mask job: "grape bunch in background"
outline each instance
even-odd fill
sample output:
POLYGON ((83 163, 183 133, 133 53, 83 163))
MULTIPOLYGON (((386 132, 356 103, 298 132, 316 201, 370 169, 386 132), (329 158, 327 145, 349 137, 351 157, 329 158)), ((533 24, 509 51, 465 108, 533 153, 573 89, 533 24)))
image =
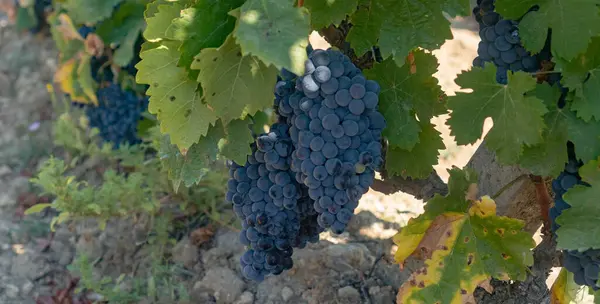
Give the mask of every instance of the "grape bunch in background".
MULTIPOLYGON (((556 232, 560 227, 555 221, 558 216, 565 210, 571 207, 563 198, 563 195, 571 188, 577 185, 590 186, 582 181, 578 173, 579 168, 584 164, 575 156, 575 149, 573 144, 568 142, 568 162, 565 166, 565 170, 552 182, 552 188, 555 194, 554 205, 550 210, 550 216, 552 223, 552 232, 556 232)), ((573 273, 575 282, 580 285, 586 285, 595 290, 600 289, 600 285, 597 282, 600 275, 600 249, 586 251, 568 250, 563 251, 563 266, 569 271, 573 273)))
POLYGON ((113 83, 106 87, 101 88, 97 90, 98 106, 89 105, 85 107, 85 112, 89 120, 90 126, 99 129, 99 135, 104 141, 114 143, 114 148, 118 148, 122 143, 137 144, 141 142, 138 136, 137 129, 138 123, 142 118, 141 114, 148 108, 148 97, 141 98, 131 91, 125 91, 118 85, 113 83))
POLYGON ((278 275, 293 266, 292 256, 293 248, 303 248, 309 242, 314 243, 319 241, 319 234, 328 228, 338 235, 344 231, 354 212, 360 198, 372 184, 376 170, 383 162, 381 155, 381 133, 386 124, 382 115, 377 111, 379 86, 376 82, 365 79, 360 70, 341 52, 332 50, 313 50, 309 48, 305 75, 298 77, 284 69, 276 84, 274 105, 279 121, 271 126, 269 133, 259 135, 251 146, 252 152, 244 165, 231 163, 227 197, 242 224, 240 240, 248 248, 240 260, 242 271, 246 278, 260 282, 268 274, 278 275))
MULTIPOLYGON (((100 129, 100 136, 104 141, 114 143, 114 148, 118 148, 122 143, 136 144, 141 142, 137 134, 137 127, 138 123, 142 118, 142 113, 148 108, 148 97, 141 98, 131 91, 122 89, 119 85, 113 82, 114 75, 108 63, 109 58, 105 55, 99 58, 95 56, 91 59, 91 68, 92 76, 98 83, 100 87, 96 93, 99 105, 97 106, 78 103, 74 103, 74 105, 84 108, 90 122, 90 126, 100 129)), ((85 39, 89 34, 94 33, 95 29, 94 27, 83 26, 78 29, 78 33, 85 39)), ((137 54, 135 59, 124 69, 131 74, 131 66, 140 61, 137 54)))
POLYGON ((483 67, 486 62, 493 62, 497 68, 496 79, 498 83, 507 84, 508 80, 508 71, 517 72, 517 71, 534 72, 538 70, 540 65, 536 56, 529 53, 521 44, 518 27, 519 21, 503 19, 495 10, 495 0, 477 0, 478 6, 474 8, 473 13, 480 26, 479 34, 481 38, 478 48, 478 56, 473 60, 473 65, 483 67))

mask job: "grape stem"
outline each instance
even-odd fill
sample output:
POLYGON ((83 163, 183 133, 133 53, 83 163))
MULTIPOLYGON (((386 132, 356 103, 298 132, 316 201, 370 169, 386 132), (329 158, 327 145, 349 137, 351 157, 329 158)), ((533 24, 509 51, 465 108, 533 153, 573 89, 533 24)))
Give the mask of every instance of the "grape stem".
POLYGON ((541 216, 544 224, 542 232, 545 234, 550 234, 551 222, 549 216, 550 203, 551 199, 546 184, 544 180, 541 176, 532 176, 532 180, 535 184, 536 192, 538 203, 540 207, 541 216))
POLYGON ((298 7, 303 7, 304 4, 304 0, 298 0, 298 7))

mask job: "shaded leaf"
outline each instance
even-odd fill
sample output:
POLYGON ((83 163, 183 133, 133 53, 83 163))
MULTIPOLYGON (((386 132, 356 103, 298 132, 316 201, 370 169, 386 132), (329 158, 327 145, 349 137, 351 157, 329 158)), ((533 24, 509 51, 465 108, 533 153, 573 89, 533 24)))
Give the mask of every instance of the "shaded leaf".
MULTIPOLYGON (((526 45, 537 45, 539 48, 539 42, 528 41, 528 39, 541 39, 538 34, 543 34, 544 40, 546 31, 539 30, 541 28, 552 29, 551 47, 553 55, 569 60, 574 58, 585 50, 592 37, 600 33, 600 16, 598 6, 600 1, 596 0, 572 0, 568 1, 556 0, 507 0, 496 3, 496 9, 498 13, 508 19, 518 19, 525 15, 529 9, 535 5, 539 5, 539 9, 532 18, 537 24, 532 27, 520 26, 520 32, 523 36, 523 43, 526 45)), ((535 22, 527 20, 526 24, 530 25, 535 22)))
POLYGON ((556 220, 560 227, 556 232, 557 238, 557 248, 569 250, 577 250, 584 251, 591 248, 596 249, 600 249, 600 240, 597 236, 600 232, 600 228, 598 225, 598 218, 600 218, 600 204, 598 204, 598 197, 600 197, 600 163, 597 159, 587 163, 579 169, 579 173, 583 181, 587 183, 592 187, 577 185, 567 191, 562 198, 572 207, 564 210, 556 220))
POLYGON ((402 149, 411 150, 419 140, 420 127, 415 115, 422 121, 427 121, 431 118, 446 112, 445 96, 436 78, 432 76, 437 70, 438 64, 435 57, 422 51, 415 51, 410 64, 405 64, 400 68, 390 57, 381 63, 375 65, 372 69, 364 71, 365 76, 369 79, 377 81, 381 87, 381 92, 379 98, 379 110, 386 119, 387 125, 382 134, 388 138, 389 144, 402 149))
POLYGON ((327 27, 331 24, 338 25, 348 16, 350 16, 357 10, 358 0, 305 0, 304 7, 308 8, 310 12, 312 29, 317 30, 327 27))
POLYGON ((403 177, 420 178, 426 178, 434 170, 433 166, 438 164, 439 150, 446 149, 439 132, 433 127, 435 126, 427 121, 419 123, 421 130, 419 137, 419 142, 410 150, 403 149, 395 146, 389 146, 386 156, 386 162, 385 164, 387 172, 392 175, 399 175, 403 177))

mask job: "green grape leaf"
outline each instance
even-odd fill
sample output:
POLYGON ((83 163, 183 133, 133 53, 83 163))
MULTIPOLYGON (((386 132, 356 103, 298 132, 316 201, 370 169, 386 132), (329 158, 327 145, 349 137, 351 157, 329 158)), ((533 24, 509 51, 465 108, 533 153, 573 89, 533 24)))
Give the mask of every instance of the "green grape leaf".
POLYGON ((443 11, 447 13, 452 17, 461 16, 469 16, 471 13, 470 1, 468 0, 446 0, 443 4, 443 11))
POLYGON ((198 80, 201 84, 204 92, 203 100, 226 125, 232 120, 245 117, 265 108, 272 106, 273 102, 273 91, 277 78, 278 70, 271 66, 268 67, 255 57, 250 55, 243 56, 234 39, 230 36, 220 48, 204 48, 192 64, 192 69, 200 69, 198 80))
POLYGON ((578 118, 573 113, 567 116, 568 124, 569 139, 572 141, 575 146, 576 154, 578 158, 585 162, 596 159, 600 154, 600 122, 593 120, 586 122, 578 118))
POLYGON ((575 92, 571 108, 576 111, 578 116, 584 120, 589 121, 593 118, 600 121, 600 37, 594 37, 588 47, 587 51, 570 62, 559 61, 558 67, 562 72, 564 82, 567 87, 575 92))
POLYGON ((164 167, 167 169, 169 178, 172 181, 174 190, 178 191, 182 181, 187 188, 199 182, 210 170, 210 166, 211 162, 215 161, 218 153, 218 143, 224 135, 223 127, 221 123, 217 123, 209 129, 207 135, 200 138, 198 142, 192 145, 184 156, 176 146, 171 144, 171 140, 165 135, 162 141, 159 145, 159 154, 164 167))
POLYGON ((252 119, 253 123, 252 123, 251 127, 253 134, 257 135, 261 134, 265 132, 265 125, 267 128, 270 124, 270 118, 268 114, 263 111, 259 111, 252 115, 252 119))
POLYGON ((439 132, 434 127, 428 120, 420 122, 421 130, 419 137, 419 142, 410 151, 390 145, 386 154, 386 169, 389 174, 394 175, 399 175, 403 177, 409 177, 418 179, 425 178, 433 171, 433 166, 438 163, 439 150, 446 149, 439 132))
POLYGON ((592 37, 598 35, 600 28, 600 12, 597 6, 600 5, 600 1, 596 0, 571 0, 567 1, 557 0, 507 0, 496 3, 496 9, 499 14, 506 18, 515 20, 521 18, 529 9, 535 5, 539 5, 539 9, 535 14, 536 16, 526 22, 526 25, 531 25, 534 21, 538 23, 532 28, 524 26, 519 27, 525 45, 535 45, 539 46, 539 42, 532 42, 526 40, 530 39, 545 39, 546 35, 546 31, 540 31, 540 28, 548 28, 552 29, 551 48, 554 55, 568 60, 572 60, 579 54, 584 52, 592 37), (535 36, 542 33, 542 37, 535 36))
POLYGON ((237 14, 237 25, 233 33, 242 50, 243 55, 251 54, 256 56, 266 64, 272 64, 278 69, 284 68, 298 75, 304 75, 304 63, 307 59, 306 48, 308 44, 308 38, 310 31, 309 17, 306 8, 297 8, 293 6, 294 0, 247 0, 235 14, 237 14))
POLYGON ((28 7, 18 7, 16 15, 16 20, 15 24, 18 30, 26 30, 34 28, 38 26, 39 22, 37 17, 33 5, 28 7))
POLYGON ((255 140, 251 133, 249 126, 251 122, 249 118, 242 120, 239 119, 233 120, 228 124, 225 131, 226 135, 223 141, 220 153, 227 158, 239 164, 244 164, 247 160, 247 156, 253 154, 250 145, 255 140))
POLYGON ((534 89, 536 85, 536 80, 526 73, 520 72, 508 75, 508 86, 496 83, 496 68, 489 62, 484 68, 474 68, 470 71, 460 74, 455 82, 464 89, 468 88, 474 91, 471 93, 457 92, 456 96, 449 97, 448 106, 452 112, 447 122, 451 129, 451 135, 455 136, 457 143, 461 145, 473 143, 482 136, 484 120, 488 117, 492 117, 494 125, 486 137, 486 145, 496 152, 497 157, 504 163, 516 163, 522 152, 523 145, 536 145, 542 141, 542 132, 545 127, 543 116, 547 111, 543 101, 533 96, 523 94, 534 89))
POLYGON ((346 38, 358 56, 362 56, 374 46, 378 44, 380 30, 383 21, 381 18, 377 18, 377 13, 374 11, 377 0, 360 0, 358 9, 350 19, 352 26, 346 38))
POLYGON ((446 108, 445 104, 446 98, 436 78, 432 76, 437 70, 438 64, 435 57, 422 51, 415 51, 412 57, 407 58, 407 63, 400 68, 391 57, 375 65, 372 69, 363 71, 367 78, 378 82, 381 88, 379 110, 386 118, 387 126, 383 133, 388 138, 390 145, 406 150, 411 150, 419 140, 420 127, 415 116, 415 113, 421 121, 426 121, 435 116, 446 113, 446 108))
POLYGON ((162 46, 140 53, 141 61, 135 66, 138 70, 136 81, 150 86, 146 94, 150 96, 149 112, 156 115, 160 123, 161 132, 169 134, 172 143, 178 146, 180 150, 185 151, 207 133, 209 126, 217 120, 216 114, 201 101, 198 83, 189 79, 185 70, 177 66, 177 62, 180 56, 178 50, 180 43, 163 41, 162 46))
POLYGON ((144 38, 147 40, 172 39, 174 38, 171 33, 172 25, 171 25, 174 19, 179 17, 182 7, 179 3, 176 2, 168 4, 162 4, 157 6, 157 10, 152 17, 147 17, 146 20, 147 25, 143 33, 144 38))
POLYGON ((356 11, 358 4, 358 0, 348 0, 344 1, 338 0, 305 0, 304 7, 309 9, 311 16, 311 24, 313 29, 318 30, 327 27, 331 24, 338 25, 348 16, 350 16, 356 11))
POLYGON ((547 36, 547 32, 548 30, 545 23, 541 19, 545 18, 545 16, 536 11, 532 11, 523 17, 523 18, 519 23, 519 35, 521 39, 523 45, 526 49, 532 53, 538 53, 544 48, 547 36))
POLYGON ((426 210, 423 214, 409 222, 394 238, 394 243, 399 246, 395 256, 396 261, 401 263, 412 254, 425 260, 425 268, 415 272, 400 288, 397 298, 398 303, 463 303, 463 299, 470 297, 477 286, 492 277, 503 280, 522 280, 526 278, 528 267, 534 263, 531 249, 536 245, 531 235, 523 230, 524 225, 522 221, 496 215, 496 203, 487 196, 475 201, 472 184, 478 179, 472 171, 462 172, 456 169, 450 171, 450 193, 445 197, 437 195, 425 205, 426 210))
POLYGON ((600 197, 600 160, 593 160, 580 167, 579 174, 584 182, 588 183, 591 187, 581 185, 577 185, 567 191, 563 196, 564 200, 572 207, 566 210, 555 220, 561 227, 556 231, 557 237, 557 248, 567 250, 578 250, 583 251, 589 249, 600 249, 600 238, 597 237, 600 232, 600 227, 598 224, 598 218, 600 218, 600 204, 598 204, 598 197, 600 197))
POLYGON ((403 65, 405 56, 413 49, 419 47, 430 50, 437 49, 448 39, 452 38, 449 21, 442 14, 443 1, 435 0, 377 0, 378 4, 378 9, 374 14, 383 20, 378 42, 383 58, 393 55, 398 65, 403 65))
POLYGON ((126 66, 131 62, 134 57, 134 47, 139 38, 140 34, 146 25, 144 18, 144 5, 137 2, 125 2, 117 9, 110 19, 107 19, 97 26, 96 32, 102 39, 104 43, 114 47, 118 47, 115 51, 112 58, 114 63, 120 66, 126 66))
POLYGON ((113 55, 113 59, 114 63, 120 66, 124 67, 131 63, 135 55, 135 45, 146 23, 142 20, 134 25, 127 27, 127 36, 121 41, 119 46, 116 50, 113 55))
POLYGON ((94 24, 111 16, 113 11, 114 7, 125 0, 104 0, 100 1, 96 0, 65 0, 64 6, 67 10, 70 17, 78 24, 94 24))
MULTIPOLYGON (((233 1, 200 1, 192 7, 181 11, 181 16, 173 20, 172 26, 175 38, 184 42, 180 48, 181 54, 179 62, 179 66, 184 67, 189 70, 195 56, 199 54, 202 49, 207 48, 215 48, 220 46, 235 27, 235 18, 227 14, 233 9, 238 7, 243 4, 244 0, 237 0, 233 1)), ((191 79, 196 79, 198 75, 198 71, 189 71, 191 79)))
POLYGON ((548 83, 538 84, 535 93, 536 97, 544 102, 549 111, 544 116, 544 120, 547 127, 542 133, 543 141, 536 145, 524 147, 523 154, 519 160, 519 165, 524 168, 530 170, 533 174, 543 176, 558 176, 564 168, 564 164, 568 161, 566 143, 568 139, 568 124, 567 115, 569 115, 567 107, 560 109, 557 105, 561 93, 557 86, 551 87, 548 83))

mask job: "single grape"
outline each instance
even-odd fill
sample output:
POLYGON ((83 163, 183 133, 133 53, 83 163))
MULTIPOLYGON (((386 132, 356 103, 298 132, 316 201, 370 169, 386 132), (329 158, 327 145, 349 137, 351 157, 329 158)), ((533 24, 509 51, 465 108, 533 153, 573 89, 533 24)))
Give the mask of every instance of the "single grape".
POLYGON ((321 66, 317 67, 313 75, 314 79, 318 82, 320 83, 324 83, 330 80, 331 78, 331 73, 330 69, 326 66, 321 66))

